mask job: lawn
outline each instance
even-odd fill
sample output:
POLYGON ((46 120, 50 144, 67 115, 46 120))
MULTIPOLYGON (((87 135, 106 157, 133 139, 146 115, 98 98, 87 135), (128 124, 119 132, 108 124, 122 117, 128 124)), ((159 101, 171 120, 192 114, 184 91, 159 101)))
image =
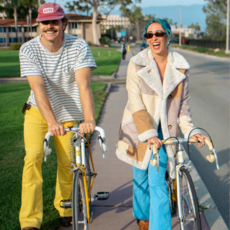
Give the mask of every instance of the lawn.
POLYGON ((95 60, 98 67, 98 68, 93 71, 92 72, 93 75, 110 75, 115 72, 117 72, 120 63, 121 57, 121 52, 119 52, 114 49, 105 49, 91 48, 91 50, 95 60))
MULTIPOLYGON (((91 48, 91 50, 95 59, 98 68, 93 71, 91 75, 110 75, 118 70, 119 65, 121 58, 121 53, 115 50, 116 49, 95 48, 91 48)), ((20 75, 19 53, 19 51, 4 50, 0 49, 0 77, 19 77, 20 75)))
MULTIPOLYGON (((19 216, 21 193, 21 180, 23 165, 23 159, 25 155, 23 137, 23 123, 24 117, 21 112, 23 104, 28 98, 30 90, 28 83, 18 83, 14 84, 0 84, 0 122, 1 126, 0 139, 0 179, 1 183, 0 190, 0 205, 1 209, 0 216, 0 229, 9 230, 19 230, 20 228, 18 217, 19 216)), ((43 175, 43 192, 44 214, 41 230, 54 230, 58 225, 58 213, 53 206, 53 201, 55 192, 56 170, 56 164, 57 166, 55 150, 51 142, 51 147, 53 150, 46 163, 44 163, 42 167, 43 175)), ((106 86, 106 83, 91 83, 91 87, 94 95, 96 119, 98 121, 101 111, 103 105, 107 94, 104 90, 106 86)))
POLYGON ((19 51, 14 51, 8 50, 6 51, 0 50, 0 77, 16 77, 20 76, 20 70, 19 57, 18 55, 19 51))

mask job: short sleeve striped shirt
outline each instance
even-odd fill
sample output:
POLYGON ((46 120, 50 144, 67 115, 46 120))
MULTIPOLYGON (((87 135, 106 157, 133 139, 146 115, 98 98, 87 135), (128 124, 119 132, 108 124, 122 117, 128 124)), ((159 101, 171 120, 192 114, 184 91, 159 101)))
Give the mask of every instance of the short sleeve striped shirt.
MULTIPOLYGON (((23 44, 20 50, 20 59, 21 77, 40 75, 44 78, 46 92, 49 99, 56 118, 58 122, 62 122, 74 120, 83 120, 83 113, 80 98, 78 87, 75 78, 75 71, 82 68, 89 67, 94 70, 97 67, 89 47, 85 40, 65 33, 63 44, 61 48, 58 52, 54 53, 51 52, 44 47, 40 40, 41 36, 36 37, 30 41, 23 44)), ((35 99, 34 93, 32 89, 27 103, 37 107, 35 99)))

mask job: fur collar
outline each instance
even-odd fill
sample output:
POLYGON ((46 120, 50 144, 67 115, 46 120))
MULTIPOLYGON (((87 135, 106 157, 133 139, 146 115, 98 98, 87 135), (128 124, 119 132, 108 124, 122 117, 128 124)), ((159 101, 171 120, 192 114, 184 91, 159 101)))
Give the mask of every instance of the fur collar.
MULTIPOLYGON (((168 48, 168 63, 177 69, 189 69, 190 67, 190 66, 184 57, 178 53, 174 51, 170 48, 168 48)), ((147 48, 140 52, 135 56, 134 55, 133 62, 134 64, 142 66, 146 66, 149 65, 154 58, 153 56, 150 48, 147 48)))
POLYGON ((171 92, 175 89, 180 82, 184 80, 186 76, 177 69, 189 69, 190 67, 188 63, 184 57, 176 52, 169 48, 168 51, 168 60, 165 72, 163 87, 162 84, 157 65, 152 55, 151 50, 152 49, 148 48, 135 55, 132 61, 133 61, 134 64, 139 65, 144 67, 138 71, 137 70, 137 75, 143 79, 147 85, 155 91, 159 96, 163 98, 167 98, 171 92))

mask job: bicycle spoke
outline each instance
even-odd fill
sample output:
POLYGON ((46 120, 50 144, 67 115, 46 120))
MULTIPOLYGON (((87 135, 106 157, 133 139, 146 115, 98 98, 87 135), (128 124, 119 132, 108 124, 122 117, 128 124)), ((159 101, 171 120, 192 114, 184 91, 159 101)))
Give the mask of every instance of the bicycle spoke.
POLYGON ((183 219, 184 229, 187 230, 197 230, 201 229, 201 225, 197 200, 193 183, 189 173, 184 167, 181 171, 180 181, 181 201, 182 211, 183 215, 183 219))

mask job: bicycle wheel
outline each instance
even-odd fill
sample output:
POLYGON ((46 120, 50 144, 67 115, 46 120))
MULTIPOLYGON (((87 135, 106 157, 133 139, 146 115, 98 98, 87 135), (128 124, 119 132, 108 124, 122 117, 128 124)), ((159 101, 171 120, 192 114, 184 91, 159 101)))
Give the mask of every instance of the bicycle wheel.
POLYGON ((73 230, 79 230, 84 229, 84 230, 88 229, 87 214, 86 201, 84 187, 82 176, 80 171, 78 171, 74 173, 73 190, 72 199, 72 203, 73 223, 73 230))
POLYGON ((182 218, 180 221, 181 229, 184 230, 201 230, 201 223, 199 210, 197 197, 196 194, 194 185, 191 177, 187 169, 185 168, 181 168, 180 175, 180 198, 181 202, 182 218))

